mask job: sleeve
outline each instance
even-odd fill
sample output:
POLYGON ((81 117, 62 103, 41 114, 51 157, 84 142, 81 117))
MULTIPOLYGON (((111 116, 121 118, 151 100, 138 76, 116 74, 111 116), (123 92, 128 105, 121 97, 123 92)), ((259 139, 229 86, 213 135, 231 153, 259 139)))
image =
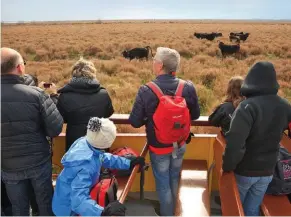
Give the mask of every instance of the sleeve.
POLYGON ((187 91, 188 89, 186 100, 189 110, 190 110, 191 120, 195 120, 199 118, 200 114, 200 107, 198 101, 198 97, 194 86, 192 82, 191 81, 187 81, 186 84, 188 86, 187 91))
POLYGON ((113 155, 109 153, 105 153, 103 156, 102 162, 102 166, 105 168, 116 169, 124 170, 128 170, 130 167, 130 160, 122 157, 116 156, 118 155, 113 155))
POLYGON ((59 111, 62 117, 63 117, 64 123, 67 123, 67 113, 64 107, 63 102, 63 95, 61 95, 63 94, 59 95, 57 102, 57 108, 59 111))
POLYGON ((135 128, 138 128, 144 125, 146 121, 145 106, 144 99, 143 101, 143 96, 145 92, 145 86, 142 86, 139 90, 138 92, 134 103, 133 108, 130 114, 129 121, 131 125, 135 128))
POLYGON ((42 92, 40 94, 40 110, 43 123, 46 134, 46 136, 52 137, 56 137, 57 136, 61 133, 63 125, 63 119, 56 106, 50 97, 46 93, 42 92))
POLYGON ((92 178, 89 173, 89 172, 85 170, 81 170, 74 179, 71 184, 71 207, 72 211, 80 215, 81 216, 101 216, 101 214, 104 208, 100 206, 95 202, 97 201, 92 200, 90 196, 90 189, 92 186, 92 178))
POLYGON ((51 98, 55 105, 57 105, 58 99, 58 94, 50 94, 50 98, 51 98))
POLYGON ((253 111, 250 104, 241 103, 234 113, 230 124, 230 128, 228 132, 227 132, 225 136, 226 142, 226 147, 223 156, 223 163, 222 167, 224 172, 234 171, 237 165, 242 159, 245 153, 246 148, 245 147, 245 143, 248 137, 254 121, 252 116, 253 111))
POLYGON ((221 105, 217 107, 214 112, 210 115, 208 121, 209 119, 210 124, 216 127, 220 127, 221 122, 223 117, 224 117, 224 113, 221 110, 221 105))

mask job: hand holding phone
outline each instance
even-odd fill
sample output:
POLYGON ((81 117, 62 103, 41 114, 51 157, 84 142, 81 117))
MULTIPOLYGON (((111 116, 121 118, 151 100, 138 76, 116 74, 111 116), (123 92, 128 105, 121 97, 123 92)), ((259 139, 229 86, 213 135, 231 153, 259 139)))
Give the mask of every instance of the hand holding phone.
POLYGON ((43 87, 46 88, 50 88, 52 85, 52 83, 43 83, 43 87))

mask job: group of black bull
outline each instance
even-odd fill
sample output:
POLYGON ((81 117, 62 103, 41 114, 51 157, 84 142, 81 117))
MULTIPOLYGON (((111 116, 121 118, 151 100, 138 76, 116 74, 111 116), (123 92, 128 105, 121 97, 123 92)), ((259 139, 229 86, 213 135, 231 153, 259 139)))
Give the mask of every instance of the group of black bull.
MULTIPOLYGON (((220 41, 218 46, 221 52, 223 57, 237 53, 240 51, 240 40, 245 41, 248 37, 251 34, 247 33, 242 33, 244 32, 237 33, 231 32, 229 36, 230 41, 234 41, 238 43, 234 45, 228 45, 220 41)), ((124 50, 122 53, 123 57, 131 60, 134 59, 139 59, 146 58, 148 61, 149 51, 151 52, 151 56, 153 57, 152 50, 150 46, 147 46, 143 48, 134 48, 130 50, 124 50)), ((213 32, 211 33, 194 33, 194 37, 201 39, 206 39, 212 41, 217 37, 221 37, 223 33, 213 32)))
MULTIPOLYGON (((231 32, 229 36, 230 41, 234 41, 238 44, 232 45, 228 45, 222 42, 219 42, 219 45, 218 45, 223 57, 224 57, 227 55, 231 55, 239 52, 240 50, 240 41, 246 41, 250 34, 248 33, 238 32, 240 33, 231 32)), ((221 37, 222 35, 222 33, 214 33, 216 32, 208 33, 196 33, 195 31, 194 35, 196 38, 201 39, 206 39, 212 41, 217 37, 221 37)))

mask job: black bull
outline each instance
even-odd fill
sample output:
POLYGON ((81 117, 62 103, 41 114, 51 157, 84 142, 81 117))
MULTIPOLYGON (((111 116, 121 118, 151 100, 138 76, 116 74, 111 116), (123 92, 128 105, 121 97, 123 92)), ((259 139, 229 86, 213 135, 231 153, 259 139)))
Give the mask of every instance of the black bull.
POLYGON ((131 60, 134 59, 139 59, 146 58, 148 60, 149 51, 151 52, 151 56, 153 57, 152 50, 150 46, 146 46, 145 48, 134 48, 128 51, 126 50, 125 49, 122 53, 123 57, 131 60))

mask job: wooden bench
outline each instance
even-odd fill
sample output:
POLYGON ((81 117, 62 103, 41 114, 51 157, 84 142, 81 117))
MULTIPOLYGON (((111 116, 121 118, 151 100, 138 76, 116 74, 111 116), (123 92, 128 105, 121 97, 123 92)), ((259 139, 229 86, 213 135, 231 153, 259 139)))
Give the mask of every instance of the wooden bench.
MULTIPOLYGON (((220 194, 222 211, 223 215, 239 216, 243 216, 244 214, 241 202, 239 197, 239 193, 236 185, 236 181, 233 173, 222 173, 222 156, 225 146, 225 140, 222 135, 218 135, 218 136, 214 145, 214 154, 216 165, 216 171, 218 175, 219 179, 219 190, 220 194)), ((261 208, 262 211, 265 216, 291 216, 291 205, 289 200, 287 196, 279 196, 265 195, 261 208)), ((281 144, 291 153, 291 140, 284 135, 282 139, 281 144)))
MULTIPOLYGON (((265 195, 261 208, 262 212, 265 216, 291 216, 291 204, 287 196, 281 196, 265 195)), ((281 141, 281 145, 284 146, 291 154, 291 140, 285 135, 283 135, 283 137, 281 141)))
POLYGON ((175 216, 210 216, 210 203, 208 186, 207 173, 207 162, 204 160, 184 160, 182 168, 177 197, 175 213, 175 216))
POLYGON ((221 206, 222 214, 225 216, 244 216, 244 213, 242 205, 240 199, 240 197, 236 182, 235 177, 233 172, 227 173, 223 173, 222 168, 222 157, 225 147, 226 143, 224 137, 220 134, 219 133, 214 144, 214 153, 215 167, 215 171, 219 180, 219 191, 221 202, 221 206))

